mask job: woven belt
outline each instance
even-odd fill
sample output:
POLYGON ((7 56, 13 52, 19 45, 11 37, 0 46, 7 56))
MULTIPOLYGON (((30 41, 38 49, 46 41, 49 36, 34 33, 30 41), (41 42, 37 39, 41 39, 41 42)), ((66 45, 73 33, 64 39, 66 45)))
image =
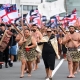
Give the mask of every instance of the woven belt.
POLYGON ((67 48, 68 51, 77 51, 77 48, 67 48))

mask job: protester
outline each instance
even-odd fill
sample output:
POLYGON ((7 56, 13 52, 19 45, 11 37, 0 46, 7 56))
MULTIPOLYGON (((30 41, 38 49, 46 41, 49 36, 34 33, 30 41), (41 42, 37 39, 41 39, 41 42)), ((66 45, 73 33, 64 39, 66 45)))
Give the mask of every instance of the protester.
MULTIPOLYGON (((36 39, 36 43, 37 43, 42 39, 42 35, 38 28, 39 27, 35 24, 33 24, 31 29, 32 31, 31 35, 36 39)), ((38 64, 40 61, 40 57, 41 53, 37 52, 36 57, 37 58, 33 63, 33 68, 34 66, 33 70, 37 70, 38 68, 38 64)))
POLYGON ((64 35, 62 31, 63 30, 59 31, 57 36, 58 40, 58 44, 59 54, 62 58, 62 54, 63 54, 63 58, 66 59, 66 57, 67 49, 65 45, 67 44, 61 44, 61 40, 63 39, 64 35))
POLYGON ((31 76, 32 66, 32 62, 35 60, 36 56, 35 57, 36 48, 37 44, 35 39, 33 38, 35 37, 31 37, 30 32, 30 30, 29 29, 25 29, 24 32, 24 37, 22 37, 18 43, 20 47, 20 49, 18 53, 18 56, 21 61, 21 74, 20 78, 23 78, 24 76, 24 72, 26 61, 27 63, 28 69, 29 71, 28 76, 31 76))
POLYGON ((55 64, 55 55, 56 55, 53 47, 52 46, 51 42, 49 41, 55 37, 52 33, 51 29, 47 29, 47 35, 45 36, 46 38, 47 36, 48 42, 41 42, 37 44, 39 45, 43 44, 42 54, 42 58, 45 66, 46 74, 46 78, 50 78, 48 79, 52 80, 52 71, 54 70, 55 64))
POLYGON ((67 54, 68 66, 69 72, 69 76, 66 77, 68 78, 73 78, 76 76, 74 75, 78 67, 78 61, 80 61, 80 53, 77 49, 80 45, 80 34, 76 32, 75 31, 75 27, 73 26, 69 26, 69 33, 66 34, 62 41, 63 44, 66 44, 67 43, 66 47, 67 45, 67 54))
MULTIPOLYGON (((0 40, 1 40, 4 33, 5 27, 4 29, 4 24, 0 24, 0 40)), ((4 63, 3 60, 3 53, 4 52, 0 51, 0 69, 2 69, 2 64, 4 63)), ((0 44, 0 46, 1 46, 1 45, 0 44)))
POLYGON ((79 62, 79 66, 78 69, 79 67, 78 71, 80 72, 80 60, 79 62))
POLYGON ((10 30, 13 34, 10 39, 9 48, 9 60, 8 58, 9 62, 9 66, 12 67, 13 67, 14 56, 17 54, 17 49, 16 51, 17 47, 17 43, 15 39, 17 34, 16 30, 11 26, 13 25, 8 24, 10 25, 6 25, 8 26, 8 30, 10 30))
MULTIPOLYGON (((8 58, 10 58, 8 57, 9 56, 9 42, 10 42, 10 38, 12 34, 12 32, 10 32, 9 30, 6 30, 7 27, 5 25, 4 23, 2 23, 2 27, 1 27, 2 33, 4 36, 3 40, 3 39, 0 47, 1 49, 0 50, 2 50, 3 53, 3 55, 5 58, 4 58, 4 61, 5 61, 5 68, 8 68, 8 58), (1 47, 2 47, 2 48, 1 47), (3 49, 3 50, 2 49, 3 49)), ((2 36, 3 37, 3 36, 2 36)))

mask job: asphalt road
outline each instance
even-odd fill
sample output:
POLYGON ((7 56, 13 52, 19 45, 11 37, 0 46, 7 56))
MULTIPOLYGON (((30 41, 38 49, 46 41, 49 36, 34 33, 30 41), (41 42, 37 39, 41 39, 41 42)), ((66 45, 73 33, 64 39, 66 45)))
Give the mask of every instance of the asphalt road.
MULTIPOLYGON (((5 68, 4 64, 3 67, 3 69, 0 69, 0 80, 45 80, 45 75, 46 77, 44 66, 42 59, 41 58, 41 62, 39 64, 39 69, 35 71, 32 71, 32 76, 30 77, 27 76, 27 74, 26 72, 24 78, 19 78, 20 76, 20 67, 21 63, 19 61, 15 62, 14 61, 14 66, 13 67, 5 68)), ((80 80, 79 77, 80 79, 80 73, 78 72, 75 76, 77 77, 73 78, 67 78, 68 74, 69 76, 67 61, 62 60, 58 60, 56 59, 55 69, 53 73, 53 80, 80 80)))

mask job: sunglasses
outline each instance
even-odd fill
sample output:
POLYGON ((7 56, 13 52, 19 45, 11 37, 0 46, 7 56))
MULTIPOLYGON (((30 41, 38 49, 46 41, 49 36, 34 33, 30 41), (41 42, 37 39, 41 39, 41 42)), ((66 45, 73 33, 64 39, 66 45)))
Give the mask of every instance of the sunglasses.
POLYGON ((47 31, 47 33, 50 32, 52 31, 47 31))

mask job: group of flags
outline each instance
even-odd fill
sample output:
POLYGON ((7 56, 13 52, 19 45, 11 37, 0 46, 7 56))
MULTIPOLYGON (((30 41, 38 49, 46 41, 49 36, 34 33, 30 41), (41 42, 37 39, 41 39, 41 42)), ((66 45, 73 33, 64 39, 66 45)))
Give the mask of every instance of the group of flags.
POLYGON ((63 17, 61 17, 58 15, 53 16, 51 17, 49 22, 48 23, 50 27, 55 28, 53 27, 58 27, 60 23, 63 27, 63 28, 67 27, 71 25, 74 25, 76 22, 78 18, 77 15, 77 11, 78 10, 74 9, 71 14, 68 14, 63 17))
POLYGON ((77 15, 77 10, 75 9, 70 13, 72 14, 68 14, 63 17, 60 17, 60 15, 51 16, 49 21, 47 23, 46 20, 47 22, 47 17, 45 15, 41 15, 38 10, 32 10, 28 13, 26 17, 29 23, 32 22, 35 24, 40 25, 38 26, 42 25, 42 23, 46 24, 44 25, 48 27, 54 28, 59 26, 59 24, 62 24, 63 28, 64 28, 70 25, 74 25, 76 22, 78 18, 77 15))
MULTIPOLYGON (((77 17, 77 10, 75 9, 70 13, 72 14, 69 14, 63 17, 60 17, 59 13, 58 15, 54 15, 50 17, 50 21, 49 19, 47 23, 47 16, 40 14, 38 9, 33 10, 33 9, 27 13, 23 15, 24 20, 24 24, 25 23, 27 19, 28 23, 32 24, 36 24, 40 29, 42 25, 46 25, 45 26, 53 28, 58 27, 59 24, 62 24, 63 28, 64 28, 69 25, 79 25, 80 23, 80 18, 77 17)), ((6 23, 10 23, 15 22, 23 17, 18 15, 19 14, 17 8, 16 9, 16 4, 12 5, 8 4, 5 4, 1 6, 0 9, 0 23, 1 21, 1 20, 6 23)))
POLYGON ((33 8, 30 12, 29 11, 26 17, 26 18, 28 22, 28 23, 35 24, 40 28, 41 28, 41 15, 38 10, 38 9, 33 10, 33 8))
POLYGON ((76 21, 78 17, 77 16, 77 10, 75 9, 73 9, 71 13, 72 14, 66 14, 68 15, 64 16, 62 20, 59 21, 63 24, 64 28, 66 26, 74 25, 74 24, 76 21))
POLYGON ((18 11, 16 7, 16 4, 11 5, 9 4, 3 4, 0 8, 0 17, 4 23, 10 23, 14 22, 15 19, 19 17, 18 15, 18 11))

